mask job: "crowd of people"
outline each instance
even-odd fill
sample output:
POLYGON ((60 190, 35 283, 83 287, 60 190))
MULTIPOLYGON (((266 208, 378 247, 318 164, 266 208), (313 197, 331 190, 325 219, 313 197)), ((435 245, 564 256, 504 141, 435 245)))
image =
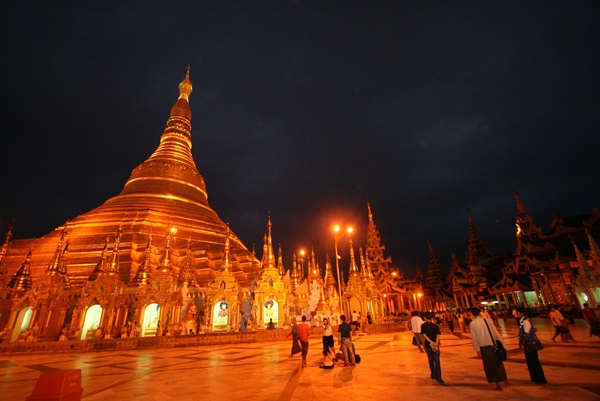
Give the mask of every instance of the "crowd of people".
MULTIPOLYGON (((463 333, 470 332, 474 349, 477 355, 481 358, 485 375, 488 382, 494 384, 497 390, 502 390, 502 384, 509 386, 506 370, 503 362, 506 358, 505 344, 497 329, 500 317, 506 322, 509 316, 513 317, 519 331, 519 347, 523 350, 531 381, 542 385, 547 384, 543 369, 539 359, 538 351, 543 347, 536 334, 537 330, 529 318, 529 311, 524 308, 515 308, 511 311, 489 311, 478 308, 473 309, 430 313, 412 312, 409 323, 413 334, 413 345, 417 347, 419 351, 427 353, 432 378, 443 384, 440 362, 440 333, 439 326, 443 324, 447 325, 450 332, 454 333, 454 321, 457 321, 463 333)), ((555 332, 551 340, 556 343, 556 338, 560 336, 561 340, 566 343, 576 342, 569 327, 572 321, 572 311, 561 312, 558 306, 550 306, 549 318, 555 328, 555 332)), ((590 326, 590 336, 600 336, 600 322, 586 302, 582 311, 583 317, 590 326)))
MULTIPOLYGON (((482 362, 483 371, 488 382, 494 385, 494 389, 502 390, 502 385, 509 386, 508 376, 503 362, 506 358, 506 345, 497 328, 500 319, 504 320, 505 324, 513 317, 518 330, 519 347, 523 350, 531 381, 541 385, 548 384, 537 352, 543 347, 536 334, 537 330, 530 318, 528 309, 523 308, 500 311, 490 311, 478 308, 463 310, 421 313, 413 310, 408 324, 414 336, 412 342, 421 353, 426 353, 430 372, 430 377, 441 385, 445 384, 442 378, 441 359, 441 325, 445 325, 452 334, 455 330, 454 322, 458 322, 458 326, 463 333, 470 333, 473 349, 482 362)), ((361 359, 356 353, 352 338, 353 330, 358 330, 360 326, 358 315, 354 311, 349 324, 345 315, 340 316, 341 323, 338 327, 338 349, 336 353, 333 329, 328 319, 323 319, 322 358, 319 364, 320 368, 331 369, 336 365, 353 366, 361 359)), ((300 326, 293 320, 291 335, 293 339, 291 356, 302 351, 302 365, 307 366, 306 360, 310 327, 304 315, 300 326)), ((563 342, 576 342, 569 329, 570 319, 564 316, 558 306, 551 306, 548 316, 555 328, 554 343, 559 335, 563 342)), ((585 303, 581 314, 590 326, 590 336, 600 336, 600 321, 585 303)))

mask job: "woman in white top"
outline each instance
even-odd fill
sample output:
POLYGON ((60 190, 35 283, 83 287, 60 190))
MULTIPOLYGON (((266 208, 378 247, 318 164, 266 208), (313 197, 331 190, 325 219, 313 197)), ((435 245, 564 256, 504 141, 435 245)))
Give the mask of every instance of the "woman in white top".
POLYGON ((323 321, 323 351, 325 352, 329 352, 331 347, 333 351, 334 343, 333 330, 327 318, 324 318, 323 321))

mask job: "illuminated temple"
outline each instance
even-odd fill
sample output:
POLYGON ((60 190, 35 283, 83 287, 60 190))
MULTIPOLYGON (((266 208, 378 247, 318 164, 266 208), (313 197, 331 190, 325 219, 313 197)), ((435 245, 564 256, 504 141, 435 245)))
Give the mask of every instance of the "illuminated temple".
POLYGON ((192 89, 188 71, 179 87, 179 97, 172 108, 158 147, 150 157, 134 169, 121 192, 100 206, 69 221, 41 238, 13 240, 9 229, 0 253, 0 327, 2 340, 9 342, 149 336, 264 329, 272 321, 277 328, 287 324, 291 318, 302 314, 339 316, 343 301, 361 311, 369 311, 379 319, 383 313, 381 297, 364 282, 372 281, 365 269, 352 271, 350 279, 360 277, 359 285, 345 292, 345 298, 341 299, 330 266, 325 280, 315 259, 309 262, 310 277, 305 277, 297 261, 289 272, 284 269, 281 256, 276 260, 272 244, 270 218, 261 261, 244 245, 209 205, 205 183, 192 157, 191 115, 189 100, 192 89))
POLYGON ((401 269, 393 266, 374 222, 371 206, 367 204, 368 223, 366 241, 355 249, 350 240, 348 276, 339 280, 339 265, 335 271, 327 255, 323 269, 313 251, 307 258, 307 270, 295 254, 289 270, 284 266, 281 247, 274 253, 271 221, 268 217, 261 259, 246 247, 209 205, 206 185, 192 157, 191 113, 189 102, 192 89, 188 70, 156 150, 132 172, 120 193, 100 206, 65 223, 46 235, 32 239, 13 239, 10 228, 0 249, 0 342, 102 339, 266 330, 270 325, 280 329, 304 314, 317 325, 326 316, 336 326, 340 314, 357 310, 364 320, 368 312, 374 323, 387 323, 412 310, 433 310, 460 309, 485 304, 501 309, 518 306, 540 309, 550 304, 580 307, 586 301, 596 308, 600 299, 600 212, 596 209, 589 215, 554 217, 550 231, 544 232, 526 211, 517 193, 517 250, 508 257, 497 256, 486 244, 468 212, 470 230, 466 256, 461 261, 452 250, 452 265, 446 275, 430 242, 427 278, 418 267, 415 278, 405 277, 401 269))

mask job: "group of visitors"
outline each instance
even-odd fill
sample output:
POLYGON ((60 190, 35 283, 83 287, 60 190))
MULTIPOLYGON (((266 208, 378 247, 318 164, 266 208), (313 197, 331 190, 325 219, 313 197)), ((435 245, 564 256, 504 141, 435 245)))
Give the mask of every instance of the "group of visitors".
MULTIPOLYGON (((352 326, 346 322, 346 316, 341 314, 340 319, 342 323, 338 327, 338 342, 340 353, 336 354, 334 346, 334 340, 333 329, 327 318, 323 319, 323 335, 322 339, 323 347, 323 358, 320 365, 323 368, 333 368, 336 362, 348 366, 355 366, 356 361, 356 357, 354 345, 352 341, 352 326)), ((309 339, 311 330, 310 326, 307 322, 306 316, 302 316, 300 324, 297 324, 295 319, 292 320, 291 332, 287 335, 292 337, 292 347, 290 357, 300 352, 302 353, 302 366, 307 367, 307 358, 309 346, 309 339)))
MULTIPOLYGON (((468 312, 471 320, 469 327, 471 334, 473 347, 478 356, 482 359, 485 376, 489 383, 495 383, 495 390, 502 390, 502 384, 509 385, 507 375, 502 358, 497 355, 497 348, 505 349, 505 344, 489 314, 477 308, 473 308, 468 312)), ((440 349, 441 343, 439 326, 432 322, 433 314, 428 312, 423 314, 423 319, 416 311, 411 314, 410 326, 413 332, 413 345, 417 346, 420 352, 426 352, 427 354, 431 377, 439 383, 444 384, 442 377, 440 361, 440 349)), ((536 329, 529 320, 526 309, 519 309, 517 313, 519 328, 519 347, 524 349, 525 357, 531 381, 542 385, 547 383, 538 355, 536 329)))

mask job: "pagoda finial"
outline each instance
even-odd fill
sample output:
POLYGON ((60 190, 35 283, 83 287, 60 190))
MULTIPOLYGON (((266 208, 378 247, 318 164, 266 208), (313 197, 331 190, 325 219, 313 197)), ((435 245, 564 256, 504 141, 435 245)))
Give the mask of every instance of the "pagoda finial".
POLYGON ((516 201, 516 204, 519 211, 519 213, 523 213, 524 214, 526 213, 525 208, 520 198, 519 194, 516 189, 513 189, 513 195, 516 201))
POLYGON ((191 68, 189 64, 185 67, 187 70, 186 75, 183 81, 179 84, 179 88, 180 94, 179 99, 183 98, 184 99, 188 101, 189 101, 189 97, 192 91, 192 85, 190 79, 190 70, 191 68))

